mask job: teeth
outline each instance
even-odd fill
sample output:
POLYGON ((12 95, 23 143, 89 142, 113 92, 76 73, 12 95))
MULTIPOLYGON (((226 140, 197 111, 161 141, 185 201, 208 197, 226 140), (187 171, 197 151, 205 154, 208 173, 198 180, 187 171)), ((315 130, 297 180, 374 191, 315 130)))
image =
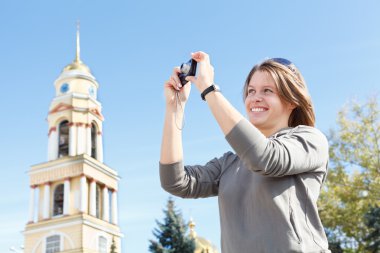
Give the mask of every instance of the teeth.
POLYGON ((264 108, 251 108, 251 111, 254 112, 261 112, 265 110, 264 108))

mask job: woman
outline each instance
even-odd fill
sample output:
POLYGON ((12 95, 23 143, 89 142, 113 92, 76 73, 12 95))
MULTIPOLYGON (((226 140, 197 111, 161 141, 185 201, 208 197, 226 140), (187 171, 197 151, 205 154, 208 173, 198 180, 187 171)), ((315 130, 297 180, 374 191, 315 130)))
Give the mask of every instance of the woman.
POLYGON ((170 78, 165 84, 166 109, 160 163, 160 175, 162 187, 172 194, 185 198, 192 198, 218 196, 221 228, 222 253, 329 252, 328 243, 318 213, 316 204, 322 184, 326 178, 328 158, 328 143, 324 135, 314 127, 314 112, 305 83, 299 71, 290 61, 280 58, 269 59, 253 67, 248 76, 244 88, 244 99, 248 120, 243 117, 225 98, 217 89, 209 88, 213 83, 214 73, 208 55, 202 52, 192 53, 192 58, 198 62, 198 77, 186 77, 203 95, 227 140, 236 153, 228 152, 221 157, 213 159, 204 166, 183 166, 183 157, 181 131, 178 125, 183 116, 183 110, 190 93, 190 84, 181 87, 178 77, 179 69, 175 68, 170 78), (175 92, 179 93, 179 102, 175 92))

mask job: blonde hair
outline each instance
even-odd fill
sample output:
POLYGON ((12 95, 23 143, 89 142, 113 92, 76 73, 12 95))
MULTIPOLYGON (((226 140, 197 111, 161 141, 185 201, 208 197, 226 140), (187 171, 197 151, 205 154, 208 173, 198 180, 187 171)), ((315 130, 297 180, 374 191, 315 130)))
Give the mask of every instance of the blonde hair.
POLYGON ((248 85, 253 75, 257 71, 263 71, 269 74, 274 80, 280 99, 289 103, 295 106, 288 120, 288 127, 294 127, 300 125, 315 126, 315 115, 310 95, 309 95, 305 81, 301 74, 294 64, 285 59, 279 58, 267 59, 263 62, 254 66, 248 75, 244 85, 243 96, 243 100, 245 100, 248 94, 248 85))

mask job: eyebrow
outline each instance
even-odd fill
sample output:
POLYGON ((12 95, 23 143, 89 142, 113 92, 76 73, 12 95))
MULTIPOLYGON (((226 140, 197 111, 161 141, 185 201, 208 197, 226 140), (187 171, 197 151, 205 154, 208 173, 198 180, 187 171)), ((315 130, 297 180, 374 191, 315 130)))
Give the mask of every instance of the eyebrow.
MULTIPOLYGON (((273 85, 274 86, 271 85, 265 85, 261 87, 266 88, 277 88, 273 85)), ((247 88, 251 88, 249 87, 254 88, 256 88, 252 85, 248 85, 247 88)))

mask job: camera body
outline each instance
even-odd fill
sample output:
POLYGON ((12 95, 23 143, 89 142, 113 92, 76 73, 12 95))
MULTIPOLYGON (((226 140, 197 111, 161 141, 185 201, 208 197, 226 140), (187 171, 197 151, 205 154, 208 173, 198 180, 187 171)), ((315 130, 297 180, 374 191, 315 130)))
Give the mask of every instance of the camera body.
POLYGON ((181 64, 180 71, 179 75, 178 75, 181 82, 182 86, 189 82, 184 79, 188 76, 195 76, 196 73, 197 63, 195 60, 191 59, 189 61, 181 64))

